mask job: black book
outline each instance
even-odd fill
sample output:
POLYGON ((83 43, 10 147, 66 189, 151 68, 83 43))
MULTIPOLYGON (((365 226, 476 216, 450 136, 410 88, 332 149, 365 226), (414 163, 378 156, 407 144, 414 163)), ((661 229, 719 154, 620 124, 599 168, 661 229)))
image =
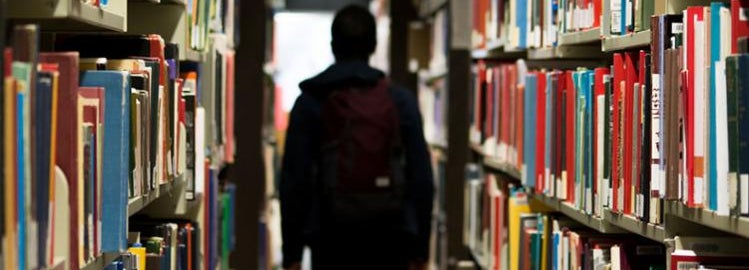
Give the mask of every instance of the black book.
MULTIPOLYGON (((652 88, 652 80, 644 79, 645 83, 642 98, 643 102, 642 109, 643 119, 641 123, 641 154, 640 187, 642 199, 642 220, 650 222, 651 221, 650 212, 650 200, 651 196, 650 192, 651 188, 650 184, 651 174, 651 160, 652 156, 651 145, 651 132, 652 100, 653 91, 652 88)), ((645 67, 645 74, 651 74, 651 59, 650 54, 647 54, 645 58, 645 62, 643 66, 645 67)))

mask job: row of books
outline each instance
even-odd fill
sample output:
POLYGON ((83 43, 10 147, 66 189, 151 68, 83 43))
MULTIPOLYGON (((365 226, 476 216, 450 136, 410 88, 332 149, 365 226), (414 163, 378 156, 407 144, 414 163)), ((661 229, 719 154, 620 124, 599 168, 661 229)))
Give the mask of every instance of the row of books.
MULTIPOLYGON (((624 35, 650 29, 650 18, 654 13, 656 1, 638 0, 609 0, 609 19, 610 33, 613 35, 624 35)), ((601 0, 593 0, 599 2, 601 0)))
POLYGON ((537 48, 557 46, 558 34, 570 33, 592 29, 600 29, 603 19, 607 19, 606 25, 610 26, 607 32, 613 35, 621 35, 650 29, 650 18, 654 13, 656 1, 638 0, 534 0, 530 1, 510 0, 473 0, 473 21, 472 42, 473 48, 482 49, 493 43, 503 42, 507 48, 516 49, 537 48), (610 6, 604 7, 605 3, 610 6))
POLYGON ((466 182, 466 243, 479 263, 486 269, 664 269, 666 261, 665 245, 625 234, 603 234, 580 225, 562 215, 546 212, 546 208, 538 202, 531 199, 525 191, 507 184, 507 181, 498 181, 497 176, 492 174, 483 175, 475 164, 469 164, 468 169, 468 178, 466 182))
POLYGON ((475 68, 470 137, 472 143, 481 144, 487 155, 514 166, 522 173, 523 183, 541 193, 568 201, 589 214, 601 216, 605 208, 653 223, 662 223, 662 200, 681 200, 689 207, 707 208, 721 215, 746 215, 749 210, 749 188, 741 161, 745 119, 742 113, 743 82, 748 69, 740 64, 748 59, 746 54, 731 54, 731 44, 740 44, 738 52, 745 51, 747 32, 733 33, 724 29, 749 29, 745 20, 731 28, 730 9, 719 2, 707 7, 688 7, 683 16, 693 20, 684 22, 681 15, 653 16, 654 34, 651 52, 639 51, 612 54, 613 66, 575 70, 527 70, 524 61, 510 64, 479 63, 475 68))
POLYGON ((238 20, 239 0, 187 0, 188 27, 187 28, 190 48, 194 50, 201 51, 208 49, 210 34, 215 33, 225 34, 230 45, 234 48, 239 42, 238 20))
POLYGON ((431 80, 421 80, 419 84, 418 96, 421 114, 423 119, 423 128, 425 139, 429 144, 439 146, 447 146, 447 111, 448 99, 445 78, 436 78, 431 80))
MULTIPOLYGON (((131 199, 158 193, 161 185, 186 181, 186 198, 191 201, 210 192, 209 173, 223 163, 233 161, 233 51, 222 44, 222 36, 214 36, 211 40, 210 63, 179 62, 178 44, 166 44, 158 35, 57 35, 53 44, 54 52, 39 52, 39 29, 34 25, 19 25, 14 28, 12 46, 4 51, 3 125, 4 164, 3 237, 5 269, 34 269, 56 265, 61 257, 71 269, 76 269, 104 253, 126 250, 128 203, 131 199)), ((215 203, 216 196, 203 201, 209 206, 215 203)))
POLYGON ((236 244, 234 238, 234 211, 236 196, 236 188, 232 183, 222 182, 217 188, 213 196, 217 196, 216 204, 207 208, 205 215, 206 219, 197 221, 189 219, 165 220, 139 216, 131 218, 128 236, 128 249, 120 254, 119 258, 103 269, 110 270, 136 269, 141 270, 175 270, 179 269, 192 270, 204 270, 229 269, 228 259, 230 252, 234 250, 236 244))

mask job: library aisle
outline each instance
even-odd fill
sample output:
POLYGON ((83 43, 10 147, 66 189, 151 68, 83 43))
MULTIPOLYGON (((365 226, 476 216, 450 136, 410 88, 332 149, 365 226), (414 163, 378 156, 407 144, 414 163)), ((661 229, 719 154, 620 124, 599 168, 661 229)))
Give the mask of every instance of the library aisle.
MULTIPOLYGON (((441 270, 608 269, 749 269, 749 153, 749 70, 749 0, 65 0, 0 0, 0 114, 0 168, 0 269, 119 270, 208 270, 283 269, 283 241, 279 185, 290 111, 300 92, 298 83, 332 65, 330 25, 336 10, 353 3, 374 14, 378 42, 369 64, 387 73, 392 81, 415 93, 430 157, 434 188, 427 259, 419 269, 441 270)), ((311 269, 309 251, 299 269, 311 269)))

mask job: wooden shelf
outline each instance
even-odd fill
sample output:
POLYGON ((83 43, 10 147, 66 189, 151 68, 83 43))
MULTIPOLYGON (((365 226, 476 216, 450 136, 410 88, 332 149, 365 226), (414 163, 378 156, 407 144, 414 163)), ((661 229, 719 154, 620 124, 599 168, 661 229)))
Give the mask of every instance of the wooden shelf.
POLYGON ((187 4, 187 0, 161 0, 161 3, 164 4, 174 4, 186 6, 187 4))
POLYGON ((484 264, 484 259, 476 254, 476 252, 469 248, 468 247, 468 252, 473 262, 476 269, 484 270, 488 270, 490 268, 484 264))
POLYGON ((129 199, 128 204, 128 217, 135 215, 162 196, 169 194, 172 189, 177 185, 183 182, 182 178, 178 178, 171 182, 160 185, 158 190, 152 190, 149 194, 129 199))
POLYGON ((161 0, 129 0, 129 2, 134 3, 143 3, 156 4, 160 4, 161 2, 161 0))
POLYGON ((550 208, 565 215, 583 225, 601 233, 621 233, 625 231, 617 227, 603 219, 586 213, 576 208, 570 203, 553 198, 540 194, 533 194, 531 197, 550 208))
POLYGON ((529 49, 528 52, 528 59, 532 60, 539 59, 554 59, 556 55, 556 48, 554 47, 544 47, 546 48, 529 49))
POLYGON ((539 60, 562 59, 603 59, 609 57, 603 52, 601 52, 600 46, 584 45, 586 46, 565 46, 549 47, 537 49, 532 49, 528 50, 528 60, 539 60))
POLYGON ((621 36, 608 36, 604 38, 603 45, 603 51, 607 52, 623 50, 631 49, 640 48, 648 46, 651 42, 651 31, 649 30, 639 32, 625 35, 621 36))
POLYGON ((103 269, 109 265, 114 261, 121 256, 121 254, 117 252, 112 252, 114 253, 105 253, 98 257, 93 261, 81 267, 81 270, 101 270, 103 269))
POLYGON ((129 14, 134 18, 138 18, 138 20, 128 20, 128 32, 135 34, 159 34, 167 42, 180 44, 179 49, 180 60, 203 62, 206 58, 204 52, 196 51, 184 45, 189 44, 188 31, 188 14, 184 5, 167 4, 184 1, 182 0, 162 0, 161 5, 156 5, 139 2, 131 3, 128 8, 129 14), (158 24, 152 24, 153 20, 163 22, 158 24))
POLYGON ((435 13, 444 7, 448 4, 448 0, 421 0, 419 11, 419 15, 422 17, 428 17, 435 13))
MULTIPOLYGON (((203 52, 194 51, 194 50, 187 48, 185 48, 185 52, 184 56, 181 56, 182 60, 192 61, 196 62, 200 62, 204 61, 205 57, 203 52)), ((180 48, 182 48, 181 45, 180 48)))
POLYGON ((522 176, 521 172, 509 164, 496 161, 490 158, 484 158, 483 163, 484 167, 488 168, 495 171, 502 173, 520 182, 522 176))
POLYGON ((695 208, 690 208, 677 201, 668 201, 664 203, 666 207, 665 213, 669 215, 678 217, 692 222, 698 224, 709 227, 714 229, 748 238, 749 238, 749 218, 745 217, 727 216, 719 215, 711 210, 695 208))
POLYGON ((601 28, 594 28, 592 29, 582 31, 565 33, 560 34, 558 38, 558 46, 571 45, 575 45, 593 43, 600 43, 601 39, 601 28))
POLYGON ((525 50, 517 49, 511 49, 504 46, 505 45, 504 40, 495 40, 487 42, 486 48, 482 49, 476 49, 471 52, 472 59, 517 59, 524 58, 528 55, 525 50))
POLYGON ((29 22, 38 23, 43 31, 82 31, 91 32, 114 31, 123 32, 127 31, 127 1, 111 1, 110 4, 102 8, 83 3, 78 0, 61 0, 57 1, 35 0, 27 0, 25 1, 8 1, 7 5, 8 11, 7 15, 9 19, 15 19, 21 22, 29 22))
POLYGON ((616 226, 631 232, 658 242, 663 244, 667 237, 665 229, 661 226, 652 224, 638 220, 632 216, 613 213, 607 209, 604 212, 604 219, 608 222, 616 226))
POLYGON ((482 156, 482 163, 484 167, 493 171, 505 174, 506 175, 517 181, 521 180, 522 176, 521 172, 513 165, 505 162, 501 162, 491 157, 486 156, 482 148, 476 144, 470 143, 469 146, 471 150, 478 154, 482 156))

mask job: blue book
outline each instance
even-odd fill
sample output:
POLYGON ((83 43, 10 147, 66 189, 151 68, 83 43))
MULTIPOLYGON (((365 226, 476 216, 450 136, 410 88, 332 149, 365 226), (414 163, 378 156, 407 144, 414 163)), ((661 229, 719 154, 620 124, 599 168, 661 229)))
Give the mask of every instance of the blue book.
POLYGON ((35 176, 36 194, 34 194, 37 207, 37 217, 39 237, 38 238, 38 265, 43 266, 47 265, 47 246, 49 219, 49 211, 50 187, 51 181, 50 172, 52 164, 51 152, 53 105, 53 85, 54 75, 49 72, 39 72, 36 79, 36 92, 33 97, 35 104, 34 109, 35 111, 34 116, 36 137, 35 140, 35 176))
POLYGON ((717 146, 716 129, 717 131, 716 118, 716 92, 718 83, 725 83, 725 81, 720 82, 716 82, 716 66, 717 62, 721 61, 721 38, 715 38, 720 36, 722 26, 721 23, 720 12, 722 8, 726 8, 724 4, 719 2, 712 2, 710 8, 711 31, 710 48, 710 63, 711 63, 709 76, 710 80, 710 85, 708 99, 708 117, 709 121, 708 136, 708 147, 707 151, 708 163, 708 206, 710 210, 718 210, 717 199, 718 194, 717 189, 717 154, 716 152, 717 146))
POLYGON ((517 18, 516 24, 518 28, 519 35, 519 39, 518 48, 522 49, 527 47, 528 35, 529 30, 530 18, 528 18, 528 1, 520 0, 522 1, 516 1, 517 5, 517 14, 516 18, 517 18))
POLYGON ((581 142, 580 146, 581 180, 580 178, 581 188, 580 192, 582 196, 578 203, 583 211, 589 212, 588 203, 592 201, 591 195, 588 191, 592 191, 592 178, 591 153, 593 144, 591 138, 592 122, 591 111, 592 113, 591 92, 592 87, 591 85, 593 74, 591 71, 581 71, 580 80, 579 97, 578 101, 580 124, 580 138, 581 142))
POLYGON ((81 74, 80 82, 81 86, 94 86, 103 87, 105 98, 103 147, 102 168, 102 213, 101 217, 102 223, 102 252, 113 252, 124 251, 127 247, 127 219, 128 189, 130 161, 129 155, 130 151, 130 80, 127 72, 117 71, 86 71, 81 74))
MULTIPOLYGON (((749 107, 749 76, 738 76, 739 83, 738 100, 738 117, 739 127, 738 158, 739 188, 738 186, 739 192, 749 188, 749 158, 743 153, 749 153, 749 109, 746 108, 749 107)), ((746 74, 749 70, 749 54, 741 54, 739 57, 739 74, 746 74)), ((741 197, 740 202, 743 207, 741 207, 741 215, 749 215, 749 212, 745 211, 749 208, 749 201, 747 198, 741 197)))
POLYGON ((30 115, 29 110, 31 109, 29 95, 31 80, 31 75, 33 68, 31 64, 20 62, 12 62, 12 73, 14 78, 19 81, 22 87, 18 92, 16 96, 16 157, 17 162, 16 169, 16 174, 17 214, 18 241, 17 245, 18 255, 18 265, 19 269, 26 269, 27 265, 27 242, 28 238, 27 223, 32 213, 27 212, 27 207, 30 207, 31 194, 26 192, 31 190, 30 175, 30 167, 32 162, 29 160, 30 156, 30 149, 28 141, 30 139, 29 128, 31 119, 26 119, 30 115))
POLYGON ((122 270, 124 269, 124 265, 122 261, 115 261, 105 267, 104 270, 122 270))
POLYGON ((524 109, 525 113, 524 118, 524 149, 525 147, 524 156, 526 166, 526 181, 525 186, 533 188, 535 185, 535 151, 536 125, 537 117, 536 113, 537 89, 537 75, 532 73, 525 76, 525 104, 524 109))
POLYGON ((581 97, 583 93, 582 88, 582 71, 573 72, 572 80, 573 78, 573 85, 575 89, 575 95, 571 98, 575 98, 575 104, 574 115, 570 115, 569 117, 573 117, 575 125, 574 130, 574 139, 576 147, 573 149, 567 149, 574 152, 574 160, 569 162, 574 162, 575 174, 574 173, 575 181, 575 199, 576 197, 575 204, 577 208, 581 208, 581 204, 584 200, 582 196, 581 188, 584 186, 581 185, 582 177, 584 173, 582 167, 582 151, 580 151, 584 146, 581 140, 581 135, 583 131, 583 128, 581 124, 582 120, 581 108, 583 108, 584 104, 581 100, 581 97))
MULTIPOLYGON (((620 0, 621 2, 620 29, 620 34, 622 35, 626 35, 627 31, 627 27, 628 23, 627 18, 627 14, 631 11, 627 10, 627 3, 631 0, 620 0)), ((614 1, 618 1, 616 0, 611 0, 614 1)))

